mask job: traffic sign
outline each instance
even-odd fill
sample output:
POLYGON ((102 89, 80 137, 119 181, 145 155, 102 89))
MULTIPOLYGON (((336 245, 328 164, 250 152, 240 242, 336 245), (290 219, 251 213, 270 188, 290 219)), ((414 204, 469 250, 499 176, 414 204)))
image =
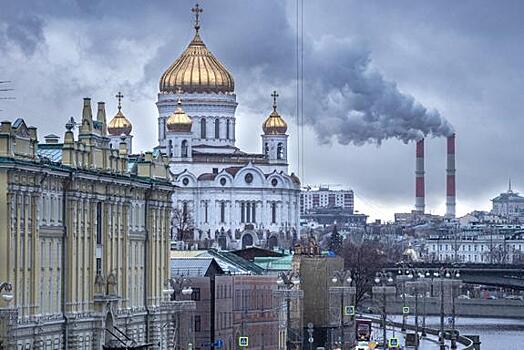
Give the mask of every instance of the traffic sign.
POLYGON ((344 310, 344 314, 347 316, 354 316, 355 314, 355 307, 351 305, 352 306, 345 306, 344 310))
POLYGON ((410 308, 408 306, 404 306, 402 309, 402 313, 405 314, 409 314, 410 312, 410 308))
POLYGON ((238 343, 240 347, 248 347, 248 337, 246 336, 242 336, 240 337, 239 338, 238 343))

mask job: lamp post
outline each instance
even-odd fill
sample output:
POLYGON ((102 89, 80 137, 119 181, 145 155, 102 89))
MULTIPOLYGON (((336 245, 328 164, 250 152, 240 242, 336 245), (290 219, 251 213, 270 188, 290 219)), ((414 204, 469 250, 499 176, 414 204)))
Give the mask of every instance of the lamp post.
POLYGON ((374 280, 377 286, 381 286, 383 296, 382 315, 383 340, 383 349, 386 349, 387 345, 387 326, 386 322, 387 316, 387 308, 386 306, 387 302, 386 293, 386 289, 388 284, 392 284, 393 282, 392 274, 388 272, 382 271, 377 272, 374 280))
MULTIPOLYGON (((443 267, 433 273, 435 277, 440 277, 440 327, 439 344, 440 350, 446 350, 445 342, 444 323, 444 278, 449 278, 453 277, 458 278, 460 277, 460 271, 456 268, 447 268, 443 267)), ((456 341, 454 320, 455 316, 454 314, 454 310, 452 310, 452 326, 451 347, 456 349, 456 341)), ((453 280, 451 287, 453 290, 453 280)))
MULTIPOLYGON (((180 275, 168 280, 169 288, 164 292, 170 294, 170 300, 173 301, 181 300, 181 297, 190 295, 193 293, 193 289, 191 287, 191 280, 187 277, 183 275, 180 275)), ((180 344, 181 332, 180 325, 181 321, 180 314, 180 310, 177 314, 176 328, 175 345, 175 349, 178 350, 181 348, 180 344)))
POLYGON ((278 286, 284 291, 286 300, 286 350, 291 350, 291 341, 290 337, 291 333, 291 318, 290 309, 291 293, 295 287, 299 286, 300 280, 298 273, 291 271, 281 272, 278 277, 277 282, 278 286))
MULTIPOLYGON (((403 307, 407 306, 406 305, 406 281, 409 280, 413 279, 414 275, 414 270, 408 267, 408 265, 403 262, 398 263, 400 266, 398 272, 397 280, 401 279, 402 289, 402 297, 403 307)), ((402 316, 402 326, 401 330, 402 332, 406 331, 406 327, 407 315, 403 311, 402 316)))
MULTIPOLYGON (((340 291, 340 335, 341 349, 344 350, 345 348, 345 328, 344 317, 345 309, 344 298, 344 294, 355 294, 355 288, 351 286, 352 280, 351 275, 351 271, 347 270, 338 270, 340 271, 335 271, 332 278, 332 282, 335 286, 330 288, 336 295, 336 291, 340 291)), ((353 307, 353 300, 350 301, 353 307)), ((350 315, 352 320, 353 315, 350 315)))

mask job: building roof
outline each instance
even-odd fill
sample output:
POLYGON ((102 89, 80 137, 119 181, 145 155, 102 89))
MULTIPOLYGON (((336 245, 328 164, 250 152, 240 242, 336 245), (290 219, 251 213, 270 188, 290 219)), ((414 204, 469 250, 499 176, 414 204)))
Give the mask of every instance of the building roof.
POLYGON ((214 258, 208 257, 185 257, 180 258, 171 258, 171 276, 180 275, 198 277, 208 276, 212 274, 223 274, 224 272, 217 263, 214 258))
POLYGON ((256 257, 277 257, 279 258, 284 256, 285 255, 277 251, 269 250, 257 247, 248 247, 248 248, 232 251, 232 253, 245 259, 249 261, 253 262, 256 257))
POLYGON ((291 270, 292 264, 293 255, 287 255, 280 257, 254 257, 254 263, 266 271, 286 271, 291 270))
POLYGON ((238 274, 263 274, 265 270, 255 264, 240 257, 231 252, 225 251, 220 251, 213 249, 209 250, 185 251, 171 251, 171 259, 196 257, 201 258, 214 258, 218 264, 225 273, 238 274))

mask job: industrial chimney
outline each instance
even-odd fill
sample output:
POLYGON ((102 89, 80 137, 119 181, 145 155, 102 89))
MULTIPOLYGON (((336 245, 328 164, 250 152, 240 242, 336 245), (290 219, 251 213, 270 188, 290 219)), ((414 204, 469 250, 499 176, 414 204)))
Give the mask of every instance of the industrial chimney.
POLYGON ((446 192, 447 196, 446 201, 446 217, 454 218, 456 213, 456 194, 455 171, 456 173, 455 164, 455 133, 447 137, 447 163, 446 192))
POLYGON ((417 212, 424 213, 425 209, 425 182, 424 175, 425 177, 424 164, 424 138, 416 142, 416 169, 415 173, 416 177, 416 199, 415 208, 417 212))

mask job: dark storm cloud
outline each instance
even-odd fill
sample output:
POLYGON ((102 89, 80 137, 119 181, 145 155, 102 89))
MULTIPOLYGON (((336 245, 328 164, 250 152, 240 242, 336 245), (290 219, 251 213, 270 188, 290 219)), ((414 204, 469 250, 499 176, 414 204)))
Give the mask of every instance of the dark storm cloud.
MULTIPOLYGON (((520 131, 524 126, 521 109, 517 102, 524 87, 523 15, 524 1, 460 1, 419 2, 407 1, 329 1, 304 1, 304 113, 307 139, 305 145, 306 183, 337 182, 351 186, 374 202, 410 206, 412 202, 412 150, 394 139, 405 141, 425 135, 445 135, 451 131, 449 118, 457 132, 457 155, 459 204, 466 202, 486 206, 486 199, 504 187, 507 176, 524 173, 518 150, 522 145, 520 131), (367 145, 357 148, 339 144, 379 143, 389 138, 380 149, 367 145), (336 141, 330 145, 318 145, 313 134, 323 142, 336 141)), ((135 150, 154 147, 156 138, 156 112, 154 103, 160 76, 186 46, 192 37, 191 1, 156 0, 152 1, 131 0, 93 1, 73 0, 39 1, 4 1, 0 17, 0 80, 12 80, 17 100, 2 102, 0 119, 22 116, 39 128, 39 135, 59 132, 70 115, 79 115, 83 96, 108 101, 108 115, 115 111, 113 95, 119 90, 124 90, 124 109, 137 130, 135 150)), ((279 109, 290 125, 291 147, 296 145, 295 111, 296 47, 294 1, 224 0, 203 2, 202 36, 207 45, 234 75, 237 88, 239 143, 250 150, 259 149, 258 139, 252 137, 271 108, 270 92, 276 88, 280 92, 279 109)), ((444 146, 437 141, 427 143, 428 177, 427 190, 430 207, 438 209, 444 202, 444 146)), ((296 155, 292 152, 290 166, 297 167, 296 155)))
POLYGON ((38 17, 29 15, 23 15, 7 23, 5 31, 6 39, 15 43, 19 46, 22 51, 27 55, 32 55, 38 45, 44 40, 43 31, 43 20, 38 17))

